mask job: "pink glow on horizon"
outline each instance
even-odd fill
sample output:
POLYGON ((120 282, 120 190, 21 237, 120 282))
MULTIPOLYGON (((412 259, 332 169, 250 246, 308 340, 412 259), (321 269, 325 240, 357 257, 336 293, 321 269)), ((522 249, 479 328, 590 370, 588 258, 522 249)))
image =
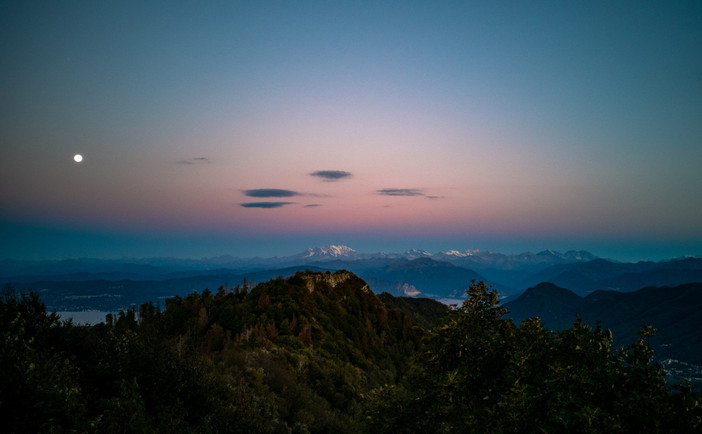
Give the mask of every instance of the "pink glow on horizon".
POLYGON ((198 13, 178 3, 169 8, 166 21, 160 8, 136 9, 121 3, 98 15, 82 4, 51 4, 39 9, 23 2, 12 2, 0 19, 3 25, 3 91, 0 97, 0 221, 51 227, 85 227, 98 232, 187 234, 219 237, 236 236, 332 238, 346 234, 380 239, 385 234, 402 239, 516 239, 641 240, 665 247, 665 239, 702 241, 702 130, 698 72, 702 27, 698 25, 699 3, 685 2, 636 7, 572 2, 555 9, 529 4, 420 2, 396 6, 334 2, 270 7, 257 3, 222 2, 198 13), (261 189, 296 191, 292 197, 248 197, 244 192, 261 189), (320 170, 339 170, 352 175, 332 181, 309 175, 320 170), (292 202, 277 208, 242 207, 250 202, 292 202), (71 159, 78 151, 87 157, 78 165, 71 159))

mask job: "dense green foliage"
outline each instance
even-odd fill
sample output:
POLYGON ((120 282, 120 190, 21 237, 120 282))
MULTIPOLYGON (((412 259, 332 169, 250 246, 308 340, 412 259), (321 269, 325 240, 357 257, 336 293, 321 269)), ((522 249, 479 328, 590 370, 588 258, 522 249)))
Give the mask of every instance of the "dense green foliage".
POLYGON ((416 317, 444 316, 429 302, 427 315, 420 315, 423 304, 375 296, 362 280, 348 272, 306 273, 257 285, 254 289, 240 287, 168 299, 163 309, 151 302, 107 318, 106 324, 80 327, 49 313, 35 294, 18 295, 8 289, 0 300, 0 411, 5 432, 536 432, 693 432, 701 428, 700 396, 684 388, 673 394, 666 386, 661 366, 653 363, 645 340, 652 330, 643 330, 643 337, 625 349, 612 349, 612 334, 577 322, 572 328, 554 334, 532 319, 518 326, 506 318, 495 293, 482 284, 471 285, 467 302, 426 331, 395 305, 410 307, 416 317))
POLYGON ((347 272, 327 273, 299 273, 287 279, 275 279, 254 288, 239 287, 232 291, 221 288, 215 295, 209 291, 168 299, 163 310, 151 302, 107 318, 107 323, 90 327, 61 322, 55 314, 48 314, 36 295, 20 296, 8 291, 3 295, 0 316, 2 331, 0 407, 4 421, 12 432, 82 431, 107 432, 163 432, 186 431, 215 432, 358 432, 363 430, 362 396, 384 384, 395 384, 405 371, 425 332, 400 310, 386 307, 368 288, 365 282, 347 272))
POLYGON ((377 296, 389 307, 398 308, 408 315, 421 326, 429 331, 437 321, 447 315, 452 308, 435 300, 426 298, 398 297, 393 296, 387 292, 383 292, 377 296))
POLYGON ((550 332, 536 319, 527 319, 519 327, 505 317, 506 311, 498 302, 498 294, 480 283, 471 285, 464 304, 434 328, 417 360, 417 365, 404 384, 377 390, 370 409, 369 427, 375 432, 446 432, 493 433, 516 432, 600 432, 604 433, 679 432, 696 432, 702 428, 702 409, 699 395, 682 386, 673 395, 667 387, 662 366, 652 362, 652 352, 645 343, 654 331, 649 327, 642 329, 640 338, 626 348, 612 348, 612 334, 598 327, 593 329, 577 320, 569 330, 550 332))

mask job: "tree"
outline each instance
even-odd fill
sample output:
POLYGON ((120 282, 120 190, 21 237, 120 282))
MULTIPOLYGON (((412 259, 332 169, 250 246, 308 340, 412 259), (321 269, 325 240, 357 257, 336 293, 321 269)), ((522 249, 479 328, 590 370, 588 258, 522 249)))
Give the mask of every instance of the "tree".
POLYGON ((498 293, 482 283, 473 282, 467 292, 469 298, 429 334, 406 383, 398 387, 383 387, 370 395, 367 415, 371 430, 378 432, 576 432, 693 432, 700 428, 700 397, 687 389, 674 397, 666 384, 662 365, 652 362, 652 352, 643 340, 654 332, 650 327, 642 329, 640 339, 625 348, 612 348, 612 333, 598 326, 594 329, 577 320, 572 328, 556 333, 545 329, 538 319, 525 320, 519 327, 505 317, 506 310, 499 304, 498 293))
POLYGON ((0 297, 0 413, 5 431, 12 432, 68 431, 81 429, 81 418, 85 410, 78 381, 78 370, 67 354, 55 346, 67 328, 73 327, 71 323, 62 324, 55 313, 48 313, 36 293, 18 295, 8 286, 0 297))

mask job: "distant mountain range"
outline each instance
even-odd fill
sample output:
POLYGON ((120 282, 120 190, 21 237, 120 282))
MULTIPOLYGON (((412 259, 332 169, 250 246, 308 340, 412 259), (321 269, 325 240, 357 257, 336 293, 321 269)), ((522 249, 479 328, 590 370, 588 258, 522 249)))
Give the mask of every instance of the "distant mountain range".
POLYGON ((462 297, 472 280, 483 280, 482 276, 475 271, 456 266, 448 262, 434 260, 426 257, 415 259, 407 259, 398 261, 390 265, 376 268, 355 271, 364 279, 375 292, 387 292, 394 295, 415 296, 420 296, 438 299, 450 298, 457 299, 462 297))
POLYGON ((513 270, 537 270, 552 265, 588 261, 598 258, 588 252, 579 252, 571 251, 564 254, 550 250, 534 253, 527 252, 516 255, 507 255, 490 251, 472 250, 459 251, 455 250, 444 251, 433 254, 420 249, 414 249, 401 253, 360 253, 347 246, 339 245, 330 245, 308 249, 292 256, 263 258, 256 257, 246 258, 235 257, 228 255, 200 259, 158 258, 140 258, 100 259, 88 258, 64 260, 29 261, 7 259, 0 261, 0 276, 5 277, 25 274, 38 275, 47 275, 83 272, 122 272, 143 275, 163 274, 179 270, 246 269, 306 265, 311 265, 322 262, 341 261, 372 261, 379 262, 403 259, 410 260, 425 258, 448 262, 458 266, 477 270, 488 269, 513 270))
POLYGON ((674 358, 702 366, 702 283, 690 283, 678 286, 648 287, 625 293, 614 291, 595 291, 583 298, 569 290, 550 283, 542 283, 529 289, 516 299, 505 304, 510 316, 518 323, 526 318, 539 317, 548 328, 556 330, 569 328, 577 317, 593 327, 599 322, 603 328, 612 330, 616 343, 622 344, 635 341, 638 332, 644 325, 651 325, 657 329, 657 334, 651 339, 650 346, 655 350, 657 359, 674 358))
POLYGON ((197 259, 158 258, 80 259, 57 261, 26 261, 0 260, 0 280, 22 290, 41 291, 49 307, 87 308, 101 296, 112 306, 120 303, 124 306, 145 301, 152 296, 163 297, 240 284, 246 279, 253 284, 278 276, 287 276, 298 270, 349 270, 364 279, 376 293, 387 292, 395 296, 428 297, 450 304, 460 302, 471 280, 485 281, 511 300, 528 288, 545 281, 569 289, 582 296, 597 290, 633 291, 646 286, 672 286, 693 282, 702 282, 702 258, 689 258, 658 262, 622 263, 599 258, 586 251, 571 251, 564 253, 548 250, 536 253, 506 254, 477 250, 451 250, 434 253, 414 249, 401 253, 360 253, 347 246, 331 245, 308 249, 295 255, 269 258, 236 258, 231 256, 197 259), (91 302, 79 305, 76 300, 91 302))
POLYGON ((531 284, 544 281, 568 288, 577 293, 583 295, 598 290, 613 290, 625 292, 637 290, 647 286, 672 286, 692 282, 702 282, 702 258, 685 258, 659 262, 620 263, 599 259, 581 263, 560 264, 545 268, 531 277, 531 284))
POLYGON ((268 258, 236 258, 229 256, 200 259, 155 258, 106 260, 102 259, 81 259, 58 261, 0 261, 0 283, 7 283, 20 292, 36 291, 50 310, 113 312, 150 301, 163 305, 167 297, 182 296, 208 289, 213 292, 245 286, 249 288, 271 279, 293 275, 297 271, 349 270, 363 279, 375 293, 397 298, 395 302, 419 319, 426 317, 426 326, 443 311, 422 298, 430 298, 446 304, 460 304, 471 281, 484 281, 503 293, 503 302, 515 320, 538 316, 551 329, 569 328, 577 315, 592 326, 600 321, 603 327, 612 329, 617 343, 632 342, 642 325, 651 324, 659 330, 651 343, 659 360, 667 358, 680 360, 680 372, 691 377, 702 363, 702 340, 698 331, 702 325, 702 258, 686 258, 655 262, 622 263, 600 258, 583 251, 526 253, 511 255, 475 250, 451 250, 434 254, 416 249, 401 253, 360 253, 346 246, 331 245, 309 249, 292 256, 268 258))

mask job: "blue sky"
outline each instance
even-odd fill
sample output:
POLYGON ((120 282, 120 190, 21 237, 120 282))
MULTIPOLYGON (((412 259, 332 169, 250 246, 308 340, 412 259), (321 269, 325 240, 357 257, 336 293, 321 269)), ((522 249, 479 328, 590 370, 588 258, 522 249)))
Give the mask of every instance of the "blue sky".
POLYGON ((40 258, 147 256, 284 255, 319 244, 344 243, 360 251, 465 248, 507 251, 588 249, 598 255, 628 260, 702 254, 702 78, 702 4, 696 1, 664 2, 68 2, 45 5, 7 1, 0 8, 0 87, 0 222, 4 257, 40 258), (72 160, 77 152, 85 157, 80 164, 72 160))

